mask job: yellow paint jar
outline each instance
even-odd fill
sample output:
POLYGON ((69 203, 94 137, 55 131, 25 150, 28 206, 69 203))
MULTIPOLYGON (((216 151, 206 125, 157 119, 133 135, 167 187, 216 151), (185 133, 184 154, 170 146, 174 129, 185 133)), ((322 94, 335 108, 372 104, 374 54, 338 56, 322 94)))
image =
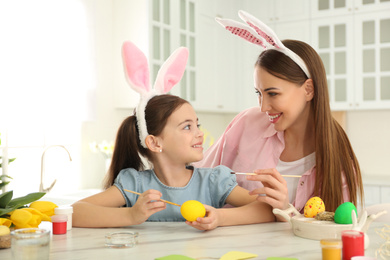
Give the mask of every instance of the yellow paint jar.
POLYGON ((320 242, 322 250, 322 260, 341 260, 342 252, 342 244, 341 240, 337 239, 322 239, 320 242))

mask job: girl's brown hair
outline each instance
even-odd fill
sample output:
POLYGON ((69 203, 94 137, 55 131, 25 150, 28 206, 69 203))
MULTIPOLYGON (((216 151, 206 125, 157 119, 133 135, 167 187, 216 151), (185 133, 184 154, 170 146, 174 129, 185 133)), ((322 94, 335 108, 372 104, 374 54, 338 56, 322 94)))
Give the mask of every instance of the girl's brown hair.
MULTIPOLYGON (((116 177, 122 169, 131 168, 138 170, 144 170, 145 166, 142 161, 141 156, 145 157, 150 161, 152 161, 151 153, 148 149, 143 147, 140 142, 136 116, 133 115, 126 118, 122 123, 118 130, 115 143, 111 164, 104 183, 104 188, 106 189, 112 186, 116 177)), ((168 119, 173 112, 184 104, 189 102, 177 96, 165 94, 163 95, 156 96, 150 99, 145 109, 145 117, 148 133, 151 135, 157 136, 161 134, 166 124, 168 119)))
MULTIPOLYGON (((302 58, 308 68, 314 87, 314 97, 311 103, 311 107, 314 114, 316 166, 316 178, 314 190, 314 195, 321 197, 324 201, 327 211, 335 211, 338 206, 343 203, 342 183, 344 174, 348 188, 351 202, 357 205, 359 196, 361 205, 362 205, 363 193, 363 188, 360 167, 346 133, 338 123, 332 116, 330 107, 326 73, 321 59, 315 50, 309 45, 303 42, 294 40, 284 40, 283 44, 295 53, 302 58)), ((261 67, 271 74, 279 78, 301 85, 308 79, 298 65, 284 54, 278 51, 270 49, 261 53, 255 65, 261 67)))

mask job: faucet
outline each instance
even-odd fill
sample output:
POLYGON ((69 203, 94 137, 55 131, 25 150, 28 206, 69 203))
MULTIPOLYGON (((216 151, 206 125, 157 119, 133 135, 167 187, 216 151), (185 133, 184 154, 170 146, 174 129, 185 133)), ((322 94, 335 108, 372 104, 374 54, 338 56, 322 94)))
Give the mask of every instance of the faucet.
POLYGON ((43 180, 45 169, 45 159, 44 161, 45 154, 47 150, 53 147, 61 147, 64 149, 65 149, 69 156, 70 161, 72 161, 72 159, 68 150, 62 145, 52 145, 45 148, 42 154, 41 161, 41 173, 40 186, 39 191, 42 192, 48 192, 52 189, 56 182, 56 178, 53 182, 48 188, 44 188, 43 185, 43 180))

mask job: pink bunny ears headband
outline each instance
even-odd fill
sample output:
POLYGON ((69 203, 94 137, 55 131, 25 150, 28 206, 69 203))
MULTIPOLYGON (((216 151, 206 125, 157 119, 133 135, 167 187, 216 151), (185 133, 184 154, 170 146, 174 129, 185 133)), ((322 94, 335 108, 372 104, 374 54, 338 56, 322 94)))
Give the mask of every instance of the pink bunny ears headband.
POLYGON ((137 123, 141 145, 146 148, 145 140, 148 134, 145 117, 145 109, 148 102, 153 96, 164 94, 170 91, 174 85, 176 85, 181 79, 185 70, 188 57, 188 49, 183 47, 178 48, 164 63, 159 70, 153 89, 151 87, 149 83, 149 69, 146 57, 143 52, 131 42, 128 41, 123 43, 122 50, 122 56, 124 64, 125 74, 127 81, 133 90, 134 90, 140 94, 140 100, 136 110, 137 123))
POLYGON ((241 10, 238 13, 239 17, 248 24, 248 25, 228 19, 215 18, 217 19, 215 20, 232 33, 254 44, 262 46, 264 49, 271 48, 283 53, 294 61, 304 72, 308 78, 310 78, 310 74, 304 61, 295 53, 283 45, 283 44, 278 38, 272 29, 256 18, 248 13, 241 10), (263 42, 265 39, 266 43, 263 42), (268 43, 268 46, 265 44, 268 43))

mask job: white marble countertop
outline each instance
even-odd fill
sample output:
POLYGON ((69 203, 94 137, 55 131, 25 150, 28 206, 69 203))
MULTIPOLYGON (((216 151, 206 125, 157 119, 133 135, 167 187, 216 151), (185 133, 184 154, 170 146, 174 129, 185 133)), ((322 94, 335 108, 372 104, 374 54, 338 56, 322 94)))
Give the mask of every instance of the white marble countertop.
MULTIPOLYGON (((136 226, 121 228, 102 228, 98 229, 74 228, 63 235, 52 235, 50 260, 62 259, 66 260, 89 259, 128 259, 147 260, 174 254, 179 254, 198 259, 218 259, 223 255, 231 251, 240 251, 259 255, 255 259, 266 259, 270 257, 294 257, 300 260, 322 260, 321 250, 319 241, 301 238, 294 235, 289 223, 272 223, 225 227, 220 227, 214 230, 205 232, 199 231, 182 223, 174 223, 170 222, 154 223, 147 222, 136 226), (124 230, 139 232, 139 243, 134 248, 116 249, 105 247, 105 233, 124 230)), ((375 231, 383 227, 385 223, 373 222, 368 232, 370 240, 370 247, 365 251, 366 256, 375 256, 376 249, 385 242, 375 231)), ((11 259, 11 249, 0 249, 0 259, 11 259)), ((43 222, 40 227, 51 229, 51 222, 43 222)))

